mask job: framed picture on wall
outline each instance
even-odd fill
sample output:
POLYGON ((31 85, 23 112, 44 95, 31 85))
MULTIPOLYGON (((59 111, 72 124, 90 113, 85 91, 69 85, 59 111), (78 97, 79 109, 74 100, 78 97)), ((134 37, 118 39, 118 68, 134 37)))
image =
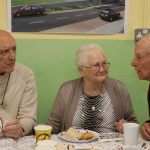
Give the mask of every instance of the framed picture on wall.
POLYGON ((127 9, 127 0, 20 0, 11 0, 11 32, 21 32, 56 33, 69 33, 92 34, 123 34, 127 32, 127 23, 124 23, 127 21, 127 17, 126 13, 127 9))
POLYGON ((7 6, 7 15, 8 13, 7 18, 7 30, 10 31, 12 30, 11 25, 12 25, 11 22, 12 24, 11 19, 12 19, 11 14, 11 0, 6 0, 7 6))

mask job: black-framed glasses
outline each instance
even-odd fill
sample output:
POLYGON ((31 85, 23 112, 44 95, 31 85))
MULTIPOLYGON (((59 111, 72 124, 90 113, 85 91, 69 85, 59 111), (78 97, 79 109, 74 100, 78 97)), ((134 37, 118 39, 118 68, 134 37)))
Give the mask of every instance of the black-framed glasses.
POLYGON ((110 62, 102 62, 104 63, 100 64, 99 63, 95 65, 91 66, 80 66, 83 67, 88 68, 93 70, 96 71, 100 69, 102 66, 103 68, 104 69, 108 69, 109 65, 110 67, 110 62))

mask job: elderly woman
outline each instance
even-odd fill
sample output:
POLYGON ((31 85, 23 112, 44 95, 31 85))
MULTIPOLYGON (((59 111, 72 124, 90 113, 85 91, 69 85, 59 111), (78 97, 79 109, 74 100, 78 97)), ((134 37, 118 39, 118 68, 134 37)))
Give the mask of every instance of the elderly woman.
POLYGON ((76 55, 76 60, 77 66, 81 76, 80 78, 70 81, 64 83, 60 88, 54 103, 52 110, 48 119, 48 123, 53 127, 53 133, 58 133, 62 131, 67 130, 69 127, 74 126, 78 128, 82 128, 92 130, 100 133, 103 132, 122 132, 122 127, 124 122, 138 122, 134 114, 129 96, 126 88, 120 81, 112 79, 108 77, 108 71, 110 64, 101 48, 98 45, 92 44, 88 45, 81 46, 76 55))

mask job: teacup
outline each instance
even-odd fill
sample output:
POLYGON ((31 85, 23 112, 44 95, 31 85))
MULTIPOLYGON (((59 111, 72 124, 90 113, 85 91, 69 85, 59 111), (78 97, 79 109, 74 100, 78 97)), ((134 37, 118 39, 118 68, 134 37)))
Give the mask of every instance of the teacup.
POLYGON ((132 146, 130 147, 134 146, 137 146, 138 142, 139 132, 139 124, 135 123, 125 123, 123 124, 124 136, 124 141, 126 146, 132 146))
POLYGON ((36 139, 36 143, 37 142, 41 140, 48 140, 52 137, 51 136, 52 127, 48 125, 40 124, 34 127, 36 139))

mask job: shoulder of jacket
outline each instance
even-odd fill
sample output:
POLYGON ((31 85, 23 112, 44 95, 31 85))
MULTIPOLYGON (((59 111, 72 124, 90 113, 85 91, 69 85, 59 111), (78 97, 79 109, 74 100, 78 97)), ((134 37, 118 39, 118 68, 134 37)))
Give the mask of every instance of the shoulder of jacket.
POLYGON ((110 85, 115 87, 124 88, 126 87, 124 83, 122 81, 114 79, 109 77, 106 82, 106 84, 110 85))
POLYGON ((14 72, 16 72, 20 74, 29 74, 29 73, 33 74, 33 71, 28 67, 22 64, 16 63, 15 66, 14 72))
POLYGON ((74 86, 79 85, 79 83, 80 83, 82 79, 81 78, 77 78, 77 79, 70 80, 65 82, 61 85, 61 88, 70 88, 74 86))

